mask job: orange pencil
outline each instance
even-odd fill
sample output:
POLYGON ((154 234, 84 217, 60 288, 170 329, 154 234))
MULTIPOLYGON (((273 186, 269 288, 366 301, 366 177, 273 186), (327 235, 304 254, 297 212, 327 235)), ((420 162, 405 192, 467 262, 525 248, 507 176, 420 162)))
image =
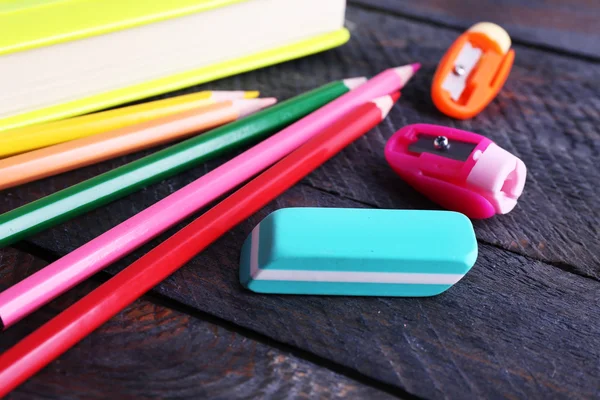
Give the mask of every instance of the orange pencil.
POLYGON ((269 106, 275 103, 275 99, 267 98, 265 99, 248 99, 232 100, 213 104, 139 124, 108 132, 63 143, 0 160, 0 190, 96 163, 126 154, 145 149, 179 139, 225 124, 269 106))

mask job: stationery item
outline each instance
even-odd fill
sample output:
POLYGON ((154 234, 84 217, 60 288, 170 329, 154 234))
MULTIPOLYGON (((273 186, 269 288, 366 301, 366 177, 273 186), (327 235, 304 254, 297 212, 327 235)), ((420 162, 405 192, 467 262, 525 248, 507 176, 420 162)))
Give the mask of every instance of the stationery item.
MULTIPOLYGON (((386 71, 264 141, 143 211, 1 293, 0 298, 0 320, 6 328, 65 291, 124 256, 159 234, 163 232, 282 158, 330 124, 359 105, 373 98, 372 93, 385 94, 389 88, 400 88, 406 81, 395 72, 391 74, 386 71)), ((363 82, 364 77, 345 81, 347 87, 355 87, 363 82)), ((413 70, 412 65, 397 70, 413 70)))
POLYGON ((385 147, 385 157, 394 171, 409 184, 433 201, 447 209, 460 212, 474 219, 489 218, 496 214, 504 214, 510 212, 515 206, 524 188, 527 170, 525 164, 518 158, 481 135, 448 127, 424 124, 416 124, 403 127, 391 137, 385 147))
POLYGON ((493 100, 504 84, 510 72, 515 56, 514 50, 510 50, 511 40, 507 32, 499 26, 492 23, 484 22, 473 26, 457 39, 452 45, 442 59, 435 74, 431 91, 433 102, 439 110, 449 116, 459 119, 465 119, 472 118, 480 112, 493 100))
POLYGON ((0 89, 0 131, 78 115, 229 76, 322 51, 341 45, 349 39, 349 32, 343 28, 346 0, 179 0, 157 1, 124 0, 108 2, 104 0, 15 0, 0 2, 0 89))
POLYGON ((272 105, 277 101, 273 97, 264 99, 246 99, 222 102, 153 120, 112 131, 52 146, 0 160, 0 190, 89 165, 179 139, 231 122, 272 105))
POLYGON ((439 295, 463 278, 477 259, 477 242, 470 219, 460 213, 444 211, 316 208, 288 208, 275 211, 260 222, 250 234, 243 245, 240 264, 240 283, 254 292, 288 294, 421 297, 439 295))
POLYGON ((204 91, 140 104, 96 113, 68 119, 33 125, 7 131, 0 133, 0 158, 48 146, 121 128, 212 104, 222 101, 247 98, 249 99, 258 97, 259 91, 204 91))
POLYGON ((127 195, 139 189, 190 168, 224 153, 264 138, 283 128, 349 91, 349 87, 343 81, 337 81, 276 105, 260 112, 180 143, 45 197, 4 214, 0 215, 0 248, 127 195))
POLYGON ((230 229, 257 211, 348 145, 374 127, 387 115, 394 102, 390 95, 359 106, 329 126, 322 126, 321 132, 290 154, 138 260, 5 352, 0 357, 0 396, 6 394, 138 298, 170 275, 230 229))

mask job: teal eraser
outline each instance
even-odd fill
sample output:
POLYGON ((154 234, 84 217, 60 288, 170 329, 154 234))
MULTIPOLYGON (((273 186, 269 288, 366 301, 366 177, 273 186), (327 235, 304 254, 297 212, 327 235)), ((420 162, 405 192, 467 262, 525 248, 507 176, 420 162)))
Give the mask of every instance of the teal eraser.
POLYGON ((288 294, 379 296, 432 296, 442 293, 462 278, 475 263, 478 251, 475 234, 470 220, 463 214, 447 211, 315 208, 284 208, 271 213, 256 226, 243 245, 240 266, 240 283, 253 292, 288 294))

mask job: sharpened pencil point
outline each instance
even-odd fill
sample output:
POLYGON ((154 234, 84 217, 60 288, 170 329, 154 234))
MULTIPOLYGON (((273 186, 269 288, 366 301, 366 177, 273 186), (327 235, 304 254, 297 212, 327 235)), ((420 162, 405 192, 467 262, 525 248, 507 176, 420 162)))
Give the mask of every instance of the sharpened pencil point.
POLYGON ((259 99, 250 99, 236 100, 232 103, 238 108, 239 116, 240 118, 249 115, 258 111, 262 109, 273 105, 277 102, 277 98, 261 98, 259 99))
POLYGON ((260 94, 260 92, 258 91, 246 91, 244 97, 246 99, 252 99, 257 98, 260 94))
POLYGON ((393 69, 398 75, 402 80, 402 86, 403 88, 406 84, 413 76, 420 67, 420 64, 416 63, 394 68, 393 69))
POLYGON ((363 84, 367 81, 367 77, 354 77, 356 78, 352 78, 344 79, 343 81, 344 85, 350 89, 351 90, 356 88, 363 84))
POLYGON ((259 93, 258 91, 212 91, 210 99, 217 101, 222 101, 240 99, 252 99, 258 97, 259 93))
POLYGON ((395 92, 394 94, 380 97, 374 99, 370 102, 376 103, 374 104, 381 110, 382 116, 382 120, 387 116, 393 106, 395 102, 393 96, 397 94, 398 98, 399 96, 399 92, 395 92))

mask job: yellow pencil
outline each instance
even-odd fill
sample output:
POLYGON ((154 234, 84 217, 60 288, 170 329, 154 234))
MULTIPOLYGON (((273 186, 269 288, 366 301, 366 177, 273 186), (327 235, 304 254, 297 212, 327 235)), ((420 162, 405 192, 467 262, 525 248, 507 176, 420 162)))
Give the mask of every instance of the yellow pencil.
POLYGON ((260 93, 256 91, 204 91, 116 109, 43 124, 27 126, 0 133, 0 158, 80 138, 118 129, 189 110, 227 100, 256 98, 260 93))

